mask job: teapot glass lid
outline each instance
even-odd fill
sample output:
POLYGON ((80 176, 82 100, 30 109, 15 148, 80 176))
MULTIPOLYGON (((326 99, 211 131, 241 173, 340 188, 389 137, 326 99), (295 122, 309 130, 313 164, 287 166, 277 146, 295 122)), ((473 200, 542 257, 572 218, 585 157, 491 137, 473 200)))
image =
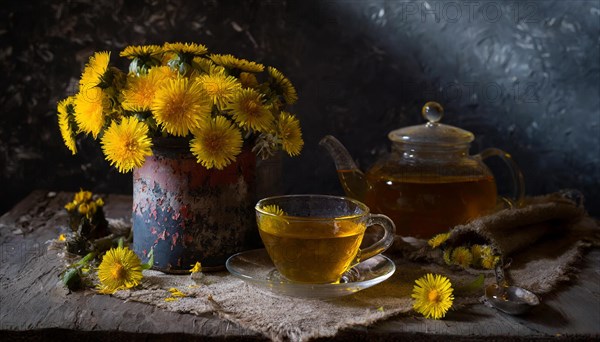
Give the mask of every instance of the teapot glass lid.
POLYGON ((451 125, 447 125, 439 123, 443 116, 444 112, 443 108, 438 102, 427 102, 422 109, 422 115, 428 122, 423 125, 418 125, 401 128, 390 132, 387 137, 394 142, 409 144, 436 146, 447 146, 468 144, 474 140, 474 135, 470 132, 451 125))

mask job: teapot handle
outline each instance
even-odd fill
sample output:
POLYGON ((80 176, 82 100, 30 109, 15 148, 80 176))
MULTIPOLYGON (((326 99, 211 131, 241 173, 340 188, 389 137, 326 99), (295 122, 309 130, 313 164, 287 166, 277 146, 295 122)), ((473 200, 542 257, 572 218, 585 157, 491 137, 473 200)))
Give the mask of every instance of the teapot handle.
POLYGON ((524 182, 524 178, 519 168, 509 153, 497 148, 487 148, 477 155, 475 155, 483 160, 495 156, 501 158, 509 168, 511 176, 513 183, 513 198, 509 199, 503 198, 512 207, 517 207, 521 206, 523 201, 525 189, 524 182))

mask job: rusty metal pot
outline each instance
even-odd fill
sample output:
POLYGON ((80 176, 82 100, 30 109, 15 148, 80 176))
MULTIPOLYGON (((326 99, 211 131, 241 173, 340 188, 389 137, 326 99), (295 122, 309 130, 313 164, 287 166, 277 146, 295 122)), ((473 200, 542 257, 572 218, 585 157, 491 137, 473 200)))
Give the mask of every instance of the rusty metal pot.
POLYGON ((257 232, 253 209, 256 199, 256 155, 248 149, 244 149, 234 162, 223 170, 207 169, 197 163, 194 157, 189 151, 189 146, 184 139, 154 140, 153 156, 147 157, 143 166, 133 171, 133 244, 135 252, 146 262, 150 249, 154 250, 154 269, 169 273, 186 273, 197 261, 201 262, 205 271, 223 269, 226 260, 230 255, 260 246, 260 239, 257 232))

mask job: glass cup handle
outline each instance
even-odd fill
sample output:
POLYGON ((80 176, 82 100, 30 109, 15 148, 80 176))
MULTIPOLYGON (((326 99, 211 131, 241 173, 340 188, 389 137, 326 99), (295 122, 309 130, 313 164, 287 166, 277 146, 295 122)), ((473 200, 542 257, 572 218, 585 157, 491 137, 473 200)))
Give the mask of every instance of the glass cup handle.
POLYGON ((379 225, 383 227, 385 232, 382 238, 370 246, 364 249, 361 249, 357 258, 354 262, 360 262, 370 258, 383 252, 389 248, 394 241, 395 231, 395 225, 392 220, 388 217, 384 215, 378 214, 370 214, 368 218, 367 229, 371 226, 375 225, 379 225))
POLYGON ((525 189, 524 182, 524 178, 519 168, 512 158, 509 153, 497 148, 487 148, 477 155, 482 161, 490 157, 497 156, 503 160, 510 170, 511 177, 513 182, 513 198, 509 199, 503 198, 510 206, 514 206, 518 207, 522 205, 525 189))

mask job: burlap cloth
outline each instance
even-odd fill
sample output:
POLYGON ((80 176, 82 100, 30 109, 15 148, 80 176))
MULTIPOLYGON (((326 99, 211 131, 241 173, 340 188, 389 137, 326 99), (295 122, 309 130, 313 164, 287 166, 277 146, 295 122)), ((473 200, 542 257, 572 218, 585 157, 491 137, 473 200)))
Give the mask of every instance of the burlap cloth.
MULTIPOLYGON (((410 296, 415 280, 428 272, 443 274, 449 277, 455 289, 455 309, 467 304, 478 303, 483 293, 483 287, 467 292, 460 289, 472 282, 477 274, 484 273, 486 285, 495 281, 493 271, 463 270, 445 265, 440 258, 424 241, 407 238, 398 238, 393 247, 385 253, 395 261, 397 269, 394 275, 387 281, 349 296, 327 301, 301 299, 277 295, 251 285, 224 272, 185 276, 169 275, 150 270, 144 272, 144 279, 139 289, 118 292, 113 295, 122 299, 147 303, 168 310, 182 313, 201 314, 212 313, 276 340, 306 341, 312 338, 333 336, 341 329, 357 325, 369 325, 377 321, 412 310, 412 300, 410 296), (175 300, 164 300, 172 295, 168 290, 175 287, 188 296, 175 300)), ((529 198, 522 208, 503 210, 454 229, 450 240, 473 239, 490 243, 506 257, 510 256, 513 261, 509 270, 511 282, 541 295, 550 292, 559 282, 567 280, 576 272, 577 263, 586 247, 598 244, 598 222, 584 213, 578 193, 564 192, 541 197, 529 198)))

